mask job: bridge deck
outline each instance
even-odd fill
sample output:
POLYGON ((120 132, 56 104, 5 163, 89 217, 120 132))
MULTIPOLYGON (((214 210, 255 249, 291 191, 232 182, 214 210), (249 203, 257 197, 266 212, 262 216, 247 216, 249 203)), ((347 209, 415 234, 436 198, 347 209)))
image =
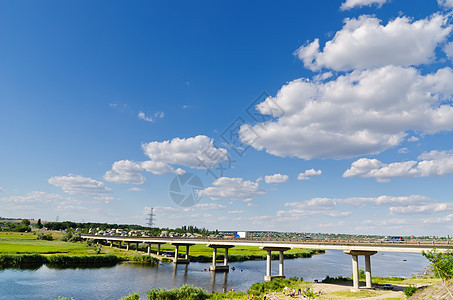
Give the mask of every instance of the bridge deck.
POLYGON ((82 234, 82 238, 87 239, 128 242, 133 243, 146 243, 155 244, 160 243, 185 244, 189 243, 191 244, 249 246, 264 247, 282 247, 299 248, 322 249, 347 250, 379 251, 396 252, 411 252, 420 253, 423 251, 428 251, 434 248, 441 250, 445 250, 450 249, 453 245, 448 241, 441 241, 437 240, 429 241, 394 241, 372 240, 318 240, 314 239, 310 240, 272 239, 214 239, 162 237, 135 237, 113 236, 106 236, 82 234))

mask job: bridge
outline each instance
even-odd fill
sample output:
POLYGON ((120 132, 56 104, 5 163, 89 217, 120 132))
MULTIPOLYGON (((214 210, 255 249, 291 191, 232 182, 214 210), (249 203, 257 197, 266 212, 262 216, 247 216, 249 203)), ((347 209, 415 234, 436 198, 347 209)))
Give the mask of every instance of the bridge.
POLYGON ((148 245, 148 254, 151 254, 151 244, 157 244, 157 255, 160 255, 160 246, 163 244, 170 244, 175 246, 175 253, 172 259, 175 264, 186 264, 190 262, 189 253, 189 247, 198 244, 202 244, 213 249, 213 259, 209 269, 214 272, 226 272, 229 270, 228 261, 228 249, 237 246, 251 246, 258 247, 267 252, 267 259, 265 281, 269 281, 275 278, 284 278, 284 264, 283 253, 288 250, 296 248, 342 250, 346 254, 351 255, 352 260, 353 278, 353 290, 359 290, 359 273, 358 256, 365 256, 365 262, 366 288, 372 288, 371 273, 371 256, 375 254, 379 251, 394 252, 403 252, 422 253, 422 251, 429 251, 436 248, 440 251, 450 249, 453 244, 448 240, 416 241, 418 240, 400 241, 391 241, 366 239, 362 240, 325 240, 311 239, 307 240, 291 239, 238 239, 218 238, 214 239, 204 238, 150 237, 110 236, 106 236, 86 234, 81 234, 82 239, 92 239, 97 242, 102 241, 109 243, 111 247, 117 242, 120 247, 124 242, 126 245, 126 249, 129 250, 131 244, 136 244, 137 251, 140 243, 148 245), (273 251, 279 252, 279 270, 278 275, 272 275, 271 264, 271 255, 273 251), (224 249, 224 260, 223 265, 217 264, 216 257, 218 249, 224 249), (184 258, 179 257, 179 247, 187 247, 184 258))

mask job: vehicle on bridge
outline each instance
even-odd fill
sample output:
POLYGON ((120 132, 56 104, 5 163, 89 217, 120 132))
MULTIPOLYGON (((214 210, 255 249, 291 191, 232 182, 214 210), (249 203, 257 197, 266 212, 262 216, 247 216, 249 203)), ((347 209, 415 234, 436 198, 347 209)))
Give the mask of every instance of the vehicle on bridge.
POLYGON ((400 236, 390 236, 392 237, 388 237, 387 240, 390 241, 404 241, 404 238, 400 236))

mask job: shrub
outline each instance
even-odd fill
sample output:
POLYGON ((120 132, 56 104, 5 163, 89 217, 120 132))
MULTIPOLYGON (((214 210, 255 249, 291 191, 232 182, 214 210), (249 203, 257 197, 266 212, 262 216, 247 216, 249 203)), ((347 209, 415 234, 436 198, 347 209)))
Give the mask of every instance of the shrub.
POLYGON ((53 236, 49 233, 46 234, 42 232, 39 232, 37 235, 37 239, 40 240, 46 240, 50 241, 53 240, 53 236))
POLYGON ((403 290, 404 294, 408 297, 412 296, 417 290, 417 287, 413 286, 414 285, 410 285, 403 290))
POLYGON ((158 262, 159 260, 151 256, 147 255, 135 255, 131 257, 130 256, 129 260, 135 262, 145 263, 149 263, 153 264, 158 262))
POLYGON ((165 290, 157 288, 158 289, 153 289, 147 292, 147 299, 152 300, 177 300, 181 299, 194 300, 203 300, 208 298, 209 296, 203 289, 198 287, 194 287, 190 285, 185 284, 179 288, 175 288, 171 290, 165 290))

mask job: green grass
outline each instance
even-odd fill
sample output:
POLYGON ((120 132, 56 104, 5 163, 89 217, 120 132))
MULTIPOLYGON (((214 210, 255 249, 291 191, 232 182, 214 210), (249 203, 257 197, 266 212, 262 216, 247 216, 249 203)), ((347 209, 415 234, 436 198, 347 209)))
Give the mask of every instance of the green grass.
POLYGON ((78 255, 87 254, 92 251, 94 252, 93 248, 81 243, 73 243, 58 241, 37 240, 35 235, 31 233, 22 233, 24 234, 16 233, 6 233, 0 232, 0 254, 24 254, 28 253, 51 254, 56 254, 60 253, 63 254, 78 255))

